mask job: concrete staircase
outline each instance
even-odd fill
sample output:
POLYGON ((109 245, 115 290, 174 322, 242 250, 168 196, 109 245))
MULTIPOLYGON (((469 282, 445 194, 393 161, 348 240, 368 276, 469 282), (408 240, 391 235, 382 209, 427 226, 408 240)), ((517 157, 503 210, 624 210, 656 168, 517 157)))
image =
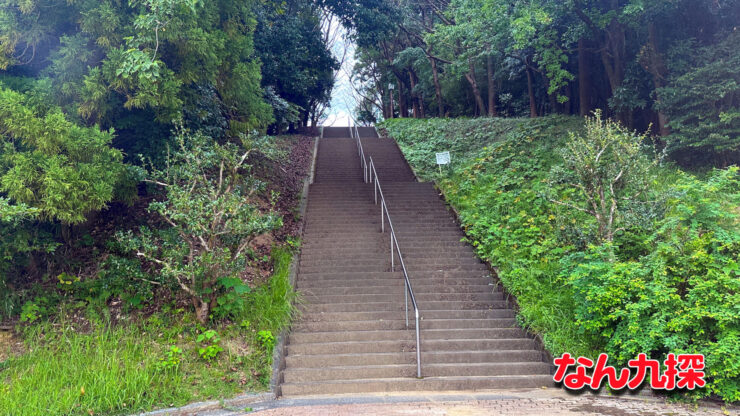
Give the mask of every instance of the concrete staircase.
POLYGON ((416 379, 415 331, 412 318, 408 329, 405 324, 403 274, 390 271, 389 234, 380 232, 380 207, 373 202, 371 185, 364 183, 355 139, 350 139, 348 128, 326 128, 319 144, 314 184, 310 187, 297 287, 303 295, 302 315, 289 336, 286 348, 285 367, 281 374, 280 394, 287 396, 295 395, 434 390, 462 390, 535 387, 552 385, 550 365, 541 349, 516 323, 515 314, 470 247, 460 241, 463 235, 431 184, 417 182, 394 141, 377 138, 373 129, 360 130, 365 154, 374 160, 421 312, 421 337, 422 379, 416 379))

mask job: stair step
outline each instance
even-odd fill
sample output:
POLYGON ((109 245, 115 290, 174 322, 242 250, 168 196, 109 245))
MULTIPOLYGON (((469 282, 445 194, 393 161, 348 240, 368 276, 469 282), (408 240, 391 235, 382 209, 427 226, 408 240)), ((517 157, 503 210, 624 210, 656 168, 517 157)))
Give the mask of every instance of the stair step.
MULTIPOLYGON (((414 351, 405 352, 371 353, 337 354, 297 355, 287 355, 286 360, 286 366, 294 368, 311 368, 337 366, 410 364, 416 364, 416 355, 414 351)), ((422 360, 423 364, 444 363, 489 363, 512 362, 536 362, 541 360, 542 352, 535 350, 470 350, 466 351, 439 351, 423 353, 422 360)))
POLYGON ((482 390, 489 389, 504 389, 554 387, 551 375, 527 375, 523 376, 464 377, 426 377, 422 379, 406 378, 340 380, 320 382, 290 383, 281 384, 281 394, 285 396, 291 396, 321 394, 341 394, 383 392, 418 391, 482 390))
MULTIPOLYGON (((392 311, 377 311, 375 312, 326 312, 306 313, 302 314, 300 322, 331 321, 331 322, 348 321, 361 321, 377 319, 383 319, 390 320, 404 318, 404 312, 392 311)), ((508 309, 495 309, 491 310, 453 310, 423 311, 421 316, 424 326, 428 320, 439 319, 489 319, 512 318, 515 316, 515 311, 508 309)))
MULTIPOLYGON (((415 328, 415 323, 411 314, 408 328, 405 321, 401 319, 387 320, 380 319, 359 321, 340 321, 336 322, 324 321, 311 322, 307 321, 303 321, 294 327, 294 333, 307 332, 363 331, 390 330, 405 330, 409 328, 415 328)), ((425 319, 421 322, 421 326, 424 330, 439 329, 505 328, 512 328, 516 327, 516 321, 512 318, 504 318, 502 319, 425 319)), ((400 319, 403 315, 395 317, 400 319)))
MULTIPOLYGON (((324 293, 333 290, 349 290, 346 292, 336 292, 339 293, 351 293, 357 286, 362 285, 361 287, 368 288, 368 293, 377 293, 381 290, 388 290, 394 292, 404 288, 402 277, 390 279, 371 279, 358 282, 339 280, 320 280, 308 281, 304 279, 297 284, 297 290, 304 293, 308 292, 313 293, 317 291, 324 291, 324 293)), ((490 288, 486 291, 496 292, 501 288, 492 283, 492 279, 476 277, 470 278, 425 278, 412 276, 411 281, 414 292, 419 293, 427 292, 432 293, 451 293, 471 291, 468 287, 478 287, 486 285, 490 288), (437 290, 427 289, 425 288, 442 288, 437 290)))
MULTIPOLYGON (((286 368, 283 373, 284 383, 318 381, 405 377, 415 377, 417 372, 416 364, 391 364, 386 365, 340 366, 317 368, 286 368)), ((549 370, 549 364, 540 362, 516 362, 512 363, 482 363, 462 364, 458 363, 448 364, 424 364, 423 373, 430 377, 488 376, 515 375, 546 374, 549 370)))
MULTIPOLYGON (((309 312, 357 312, 380 311, 399 311, 404 310, 404 304, 400 302, 364 302, 362 303, 312 304, 303 305, 302 310, 309 312)), ((422 313, 426 311, 458 309, 459 310, 469 310, 480 309, 484 310, 493 309, 502 309, 510 307, 507 301, 419 301, 418 305, 422 313)))
MULTIPOLYGON (((407 352, 416 350, 415 339, 407 340, 359 341, 325 342, 295 344, 290 342, 287 346, 287 355, 310 354, 340 354, 363 353, 407 352)), ((536 348, 533 340, 528 338, 490 339, 474 339, 440 340, 431 340, 423 339, 421 345, 422 355, 428 352, 449 351, 485 350, 531 350, 536 348)))
MULTIPOLYGON (((401 340, 411 340, 416 338, 413 330, 369 330, 364 331, 326 332, 299 332, 291 333, 289 337, 291 343, 341 342, 352 341, 378 341, 401 340)), ((485 328, 479 329, 450 329, 438 330, 434 329, 424 330, 424 341, 437 340, 446 340, 480 338, 492 338, 492 339, 524 337, 524 332, 519 328, 485 328)))
MULTIPOLYGON (((332 294, 335 295, 359 295, 396 294, 403 290, 404 284, 402 279, 388 281, 383 285, 366 286, 364 281, 361 282, 362 286, 350 286, 332 287, 329 291, 327 287, 303 287, 300 291, 304 296, 332 294)), ((423 294, 427 293, 432 294, 469 293, 500 293, 499 288, 491 284, 471 284, 465 285, 423 284, 419 281, 412 282, 412 287, 415 294, 423 294)))
MULTIPOLYGON (((396 302, 400 303, 404 302, 404 296, 403 291, 393 291, 396 293, 374 294, 341 294, 343 295, 329 294, 314 295, 303 293, 303 300, 310 304, 339 304, 365 302, 396 302)), ((500 292, 494 293, 418 293, 414 292, 417 302, 436 301, 487 301, 502 300, 504 295, 500 292)))
MULTIPOLYGON (((362 271, 356 272, 349 271, 337 272, 314 272, 310 273, 304 271, 299 274, 299 280, 304 279, 309 281, 314 280, 342 280, 350 282, 357 280, 363 280, 397 278, 402 279, 403 275, 401 271, 389 272, 391 271, 379 272, 362 271)), ((478 271, 446 270, 432 270, 422 274, 414 275, 410 275, 412 284, 425 279, 470 278, 489 278, 488 270, 478 271)))

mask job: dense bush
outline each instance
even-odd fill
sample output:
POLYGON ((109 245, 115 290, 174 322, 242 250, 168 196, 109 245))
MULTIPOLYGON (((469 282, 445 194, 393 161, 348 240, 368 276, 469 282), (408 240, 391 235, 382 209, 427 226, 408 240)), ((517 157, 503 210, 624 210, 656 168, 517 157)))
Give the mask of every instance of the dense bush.
MULTIPOLYGON (((594 146, 606 139, 640 147, 639 136, 594 119, 584 131, 577 118, 550 117, 532 120, 394 120, 383 124, 400 145, 419 177, 435 180, 459 215, 468 237, 480 256, 495 265, 502 284, 518 298, 521 322, 542 336, 548 349, 555 354, 565 353, 593 355, 607 351, 618 366, 641 352, 662 359, 667 352, 706 354, 708 385, 696 395, 716 394, 728 401, 740 400, 740 352, 739 291, 740 222, 737 208, 740 203, 740 177, 737 167, 717 171, 705 178, 664 166, 655 166, 650 152, 631 155, 635 159, 644 158, 644 166, 634 171, 637 175, 613 190, 621 199, 639 191, 641 196, 624 206, 618 226, 614 228, 613 242, 598 235, 599 219, 587 211, 592 203, 577 188, 599 183, 589 176, 579 176, 568 157, 574 156, 574 146, 594 146), (439 173, 434 163, 434 152, 453 148, 453 170, 439 173), (552 200, 569 201, 560 205, 552 200), (570 177, 570 181, 552 179, 570 177)), ((616 147, 601 154, 607 157, 599 172, 613 179, 626 161, 609 154, 616 147)))
POLYGON ((0 157, 0 190, 14 202, 26 204, 36 209, 40 218, 56 220, 66 223, 81 223, 89 212, 101 209, 113 198, 115 185, 124 171, 121 152, 111 147, 112 133, 93 128, 81 127, 67 120, 63 113, 57 109, 48 110, 19 93, 0 87, 0 157))

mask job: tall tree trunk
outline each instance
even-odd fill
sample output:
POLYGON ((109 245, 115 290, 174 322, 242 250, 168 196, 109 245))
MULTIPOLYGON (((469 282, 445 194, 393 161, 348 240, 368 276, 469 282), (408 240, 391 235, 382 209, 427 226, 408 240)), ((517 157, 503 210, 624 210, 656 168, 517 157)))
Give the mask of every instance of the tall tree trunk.
POLYGON ((439 80, 437 64, 436 60, 432 56, 428 54, 428 58, 431 66, 433 79, 433 83, 435 88, 435 94, 437 103, 437 107, 438 117, 444 117, 444 109, 441 90, 441 86, 439 80))
MULTIPOLYGON (((665 71, 661 55, 658 48, 657 33, 657 29, 655 23, 651 21, 648 26, 649 40, 649 53, 648 72, 650 72, 653 78, 654 86, 656 90, 663 87, 663 75, 665 71)), ((657 116, 659 133, 662 138, 670 134, 670 130, 667 124, 668 120, 666 115, 662 111, 657 111, 657 116)), ((656 103, 660 102, 659 98, 656 94, 656 103)))
MULTIPOLYGON (((608 80, 610 90, 609 95, 613 95, 621 85, 624 78, 626 57, 626 44, 625 40, 626 36, 625 25, 615 18, 608 24, 606 28, 602 29, 585 13, 586 6, 578 0, 572 0, 575 6, 573 10, 587 26, 593 34, 593 38, 599 42, 600 58, 608 80)), ((617 10, 619 5, 619 0, 610 0, 610 6, 612 10, 617 10)), ((618 116, 623 121, 630 118, 625 112, 621 112, 618 116)))
POLYGON ((394 118, 395 114, 394 113, 394 104, 393 89, 389 89, 389 113, 388 118, 394 118))
POLYGON ((620 87, 624 77, 625 51, 625 30, 624 25, 614 18, 607 27, 603 36, 604 42, 600 50, 600 57, 607 75, 612 94, 620 87))
POLYGON ((552 113, 557 113, 561 112, 560 104, 557 100, 557 96, 558 94, 559 93, 555 92, 551 94, 548 94, 548 99, 552 113))
POLYGON ((528 92, 530 107, 530 117, 534 118, 538 117, 536 101, 534 91, 533 79, 533 75, 530 67, 528 59, 526 59, 525 64, 527 79, 527 84, 528 92))
POLYGON ((475 75, 475 68, 474 64, 473 59, 469 57, 468 62, 469 71, 466 75, 467 79, 471 85, 472 89, 477 105, 479 115, 483 115, 486 114, 486 108, 478 87, 475 75))
MULTIPOLYGON (((613 96, 624 80, 625 66, 626 58, 625 39, 626 35, 624 25, 616 19, 613 19, 607 27, 604 36, 605 40, 600 53, 602 63, 605 69, 609 83, 610 89, 610 96, 613 96)), ((634 122, 633 111, 629 110, 622 110, 617 113, 617 119, 623 123, 629 128, 633 128, 634 122)))
POLYGON ((585 116, 591 112, 591 89, 589 73, 588 74, 589 66, 589 57, 585 40, 583 38, 578 40, 578 77, 579 99, 579 113, 581 116, 585 116))
POLYGON ((491 117, 497 117, 496 100, 496 93, 494 76, 493 63, 493 58, 490 46, 488 47, 487 64, 487 71, 488 93, 488 115, 491 117))
POLYGON ((410 93, 412 102, 413 112, 413 118, 420 118, 420 113, 418 100, 415 96, 414 91, 416 84, 415 75, 413 71, 409 71, 410 93))
POLYGON ((574 83, 570 82, 566 84, 565 90, 566 96, 568 100, 567 103, 566 110, 569 115, 574 113, 574 99, 573 95, 574 83))
POLYGON ((406 94, 404 94, 404 84, 399 76, 397 76, 398 82, 398 94, 399 114, 399 118, 404 118, 408 117, 408 106, 406 98, 406 94))

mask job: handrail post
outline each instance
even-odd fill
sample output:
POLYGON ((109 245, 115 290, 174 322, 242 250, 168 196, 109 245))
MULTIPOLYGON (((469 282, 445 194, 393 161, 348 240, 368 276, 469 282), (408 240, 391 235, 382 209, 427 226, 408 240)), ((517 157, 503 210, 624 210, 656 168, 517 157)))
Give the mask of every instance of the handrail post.
POLYGON ((394 248, 394 240, 393 242, 394 235, 392 232, 390 235, 390 245, 391 265, 391 270, 393 273, 394 269, 394 256, 393 252, 394 248))
POLYGON ((408 294, 409 290, 408 286, 408 282, 404 277, 404 281, 405 291, 404 289, 405 297, 405 310, 406 326, 408 329, 408 294))
POLYGON ((420 336, 419 317, 419 313, 418 309, 415 309, 415 321, 416 339, 417 343, 416 347, 417 363, 417 378, 422 378, 421 372, 420 343, 420 336))
POLYGON ((374 201, 377 206, 378 201, 377 199, 378 187, 377 178, 375 178, 374 185, 374 201))
POLYGON ((381 232, 384 233, 384 222, 385 224, 384 217, 384 209, 385 203, 384 199, 382 200, 381 201, 381 232))

